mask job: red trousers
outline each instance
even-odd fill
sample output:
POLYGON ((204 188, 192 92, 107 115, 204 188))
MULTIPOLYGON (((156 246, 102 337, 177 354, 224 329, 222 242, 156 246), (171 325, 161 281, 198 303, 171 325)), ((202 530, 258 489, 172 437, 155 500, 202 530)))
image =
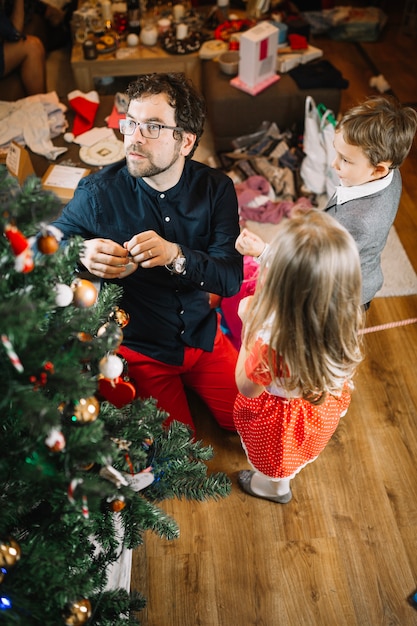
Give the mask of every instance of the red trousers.
POLYGON ((233 407, 238 392, 235 381, 235 370, 238 352, 221 330, 219 324, 216 336, 213 351, 209 352, 186 346, 183 364, 179 366, 166 364, 121 345, 117 352, 128 362, 128 375, 137 388, 137 398, 154 398, 157 402, 158 407, 168 413, 166 425, 175 420, 188 425, 195 430, 185 391, 186 387, 194 390, 206 404, 221 427, 235 432, 233 420, 233 407))

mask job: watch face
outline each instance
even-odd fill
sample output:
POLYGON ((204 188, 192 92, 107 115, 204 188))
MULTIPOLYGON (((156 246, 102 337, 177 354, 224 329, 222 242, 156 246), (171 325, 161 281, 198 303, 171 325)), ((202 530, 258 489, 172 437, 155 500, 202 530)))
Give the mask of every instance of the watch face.
POLYGON ((181 256, 179 257, 177 257, 174 262, 174 271, 179 274, 183 272, 185 267, 185 261, 186 261, 185 257, 181 256))

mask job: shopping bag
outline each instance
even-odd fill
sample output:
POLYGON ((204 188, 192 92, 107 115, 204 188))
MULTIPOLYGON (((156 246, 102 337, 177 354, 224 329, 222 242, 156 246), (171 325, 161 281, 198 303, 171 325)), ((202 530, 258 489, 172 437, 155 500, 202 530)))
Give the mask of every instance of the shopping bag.
POLYGON ((328 198, 332 196, 339 179, 331 166, 335 155, 333 144, 335 125, 335 120, 333 112, 322 105, 316 106, 315 101, 311 96, 307 96, 305 103, 305 112, 303 146, 304 157, 300 167, 300 174, 305 187, 310 191, 317 194, 327 193, 328 198))

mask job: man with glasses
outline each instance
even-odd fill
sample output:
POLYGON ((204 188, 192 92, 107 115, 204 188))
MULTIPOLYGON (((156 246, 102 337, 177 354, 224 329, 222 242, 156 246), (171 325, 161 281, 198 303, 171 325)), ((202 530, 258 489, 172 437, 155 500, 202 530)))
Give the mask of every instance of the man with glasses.
POLYGON ((107 281, 115 282, 124 288, 120 307, 130 315, 130 322, 123 330, 123 343, 118 352, 128 363, 130 379, 134 381, 139 398, 153 397, 169 415, 167 423, 175 419, 194 427, 184 387, 192 388, 205 402, 221 427, 233 431, 232 409, 237 392, 234 376, 237 352, 220 328, 219 315, 210 306, 210 294, 228 297, 238 293, 243 276, 242 258, 233 245, 239 233, 237 201, 233 182, 227 175, 191 159, 202 135, 205 118, 205 101, 182 73, 140 75, 127 89, 129 103, 126 119, 120 122, 120 130, 124 137, 126 160, 110 166, 81 180, 73 198, 55 223, 67 239, 75 234, 85 238, 85 249, 81 261, 90 273, 107 281))

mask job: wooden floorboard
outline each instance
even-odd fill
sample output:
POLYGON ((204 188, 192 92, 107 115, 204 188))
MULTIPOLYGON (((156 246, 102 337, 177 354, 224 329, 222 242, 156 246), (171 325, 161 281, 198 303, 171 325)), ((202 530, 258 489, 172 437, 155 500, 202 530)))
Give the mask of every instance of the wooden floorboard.
MULTIPOLYGON (((216 455, 209 463, 209 471, 224 471, 231 477, 233 485, 231 496, 216 502, 165 501, 161 507, 176 519, 180 528, 180 539, 169 542, 147 533, 144 545, 134 552, 132 585, 146 596, 148 605, 139 617, 145 626, 417 626, 417 612, 406 600, 417 587, 417 323, 373 332, 364 336, 366 357, 357 374, 351 407, 326 449, 315 463, 310 464, 293 480, 293 501, 283 506, 244 495, 236 484, 236 472, 248 466, 237 435, 223 432, 196 398, 191 398, 199 438, 213 446, 216 455)), ((417 40, 403 34, 400 27, 401 3, 390 9, 390 21, 378 42, 358 45, 322 39, 314 42, 351 83, 342 95, 342 111, 375 91, 368 86, 375 67, 381 71, 402 103, 417 103, 417 40)), ((416 146, 402 168, 404 191, 395 226, 413 266, 417 271, 417 150, 416 146)), ((367 326, 371 327, 417 317, 417 296, 375 299, 368 313, 367 326)))

